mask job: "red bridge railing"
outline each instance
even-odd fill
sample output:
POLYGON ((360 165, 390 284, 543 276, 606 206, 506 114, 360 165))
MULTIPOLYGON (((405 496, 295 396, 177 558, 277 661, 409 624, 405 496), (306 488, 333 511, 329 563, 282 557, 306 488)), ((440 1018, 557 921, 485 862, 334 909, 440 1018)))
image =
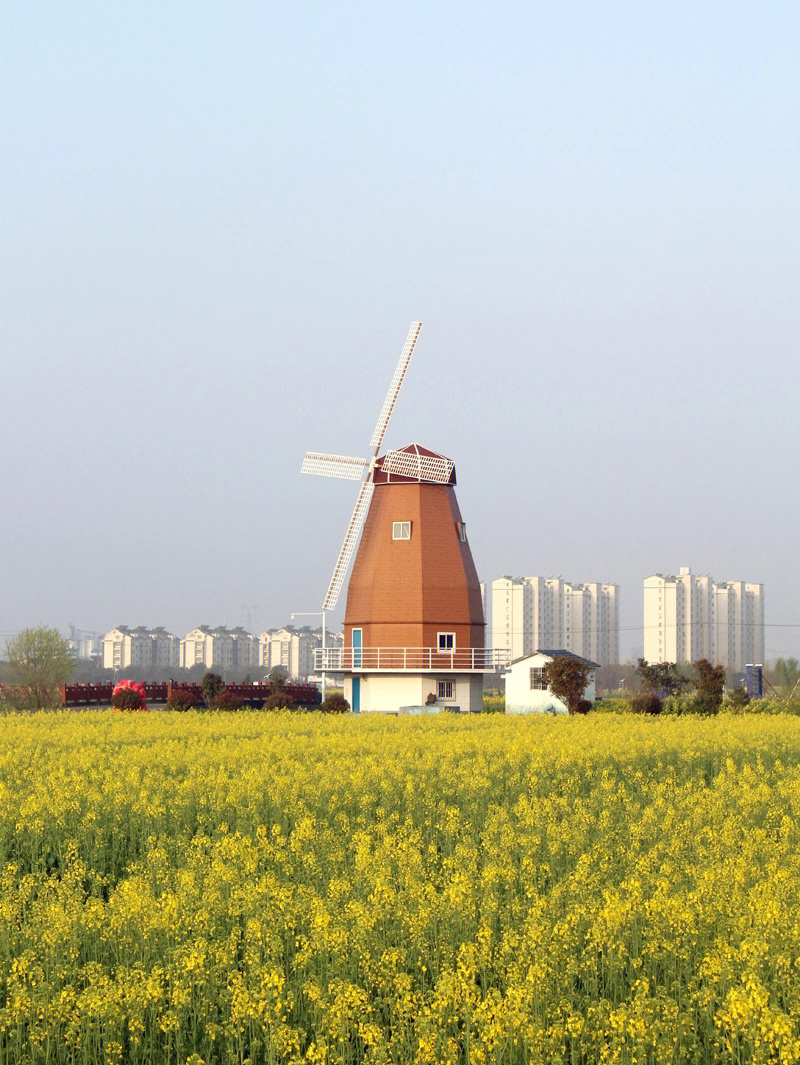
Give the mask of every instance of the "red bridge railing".
MULTIPOLYGON (((110 682, 99 683, 82 683, 60 684, 59 690, 62 706, 110 705, 114 684, 110 682)), ((174 690, 190 694, 198 705, 204 704, 201 684, 184 682, 144 682, 148 704, 165 704, 174 690)), ((226 689, 239 695, 244 703, 258 707, 275 691, 272 682, 250 683, 232 683, 225 685, 226 689)), ((283 688, 294 702, 301 705, 318 705, 321 701, 321 694, 315 685, 289 682, 283 688)))

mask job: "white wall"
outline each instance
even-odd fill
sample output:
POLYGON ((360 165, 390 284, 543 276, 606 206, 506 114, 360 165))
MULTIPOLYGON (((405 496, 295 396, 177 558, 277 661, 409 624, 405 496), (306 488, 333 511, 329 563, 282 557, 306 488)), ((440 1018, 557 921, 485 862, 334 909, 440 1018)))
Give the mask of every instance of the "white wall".
MULTIPOLYGON (((361 674, 360 713, 399 713, 402 707, 424 705, 430 692, 437 694, 437 680, 452 680, 454 684, 454 698, 443 701, 437 701, 433 709, 441 711, 450 706, 458 706, 462 712, 481 712, 483 707, 483 679, 481 675, 427 674, 373 674, 361 674)), ((352 674, 344 674, 344 695, 352 707, 352 674)))

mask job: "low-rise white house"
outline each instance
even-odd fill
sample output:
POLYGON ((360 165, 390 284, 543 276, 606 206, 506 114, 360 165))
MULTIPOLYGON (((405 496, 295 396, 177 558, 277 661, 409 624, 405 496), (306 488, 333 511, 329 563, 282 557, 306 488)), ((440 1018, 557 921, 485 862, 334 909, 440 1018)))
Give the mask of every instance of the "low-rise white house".
POLYGON ((568 714, 568 709, 565 703, 551 692, 544 681, 544 667, 557 657, 565 656, 584 663, 592 669, 590 676, 582 698, 592 702, 595 697, 595 687, 594 670, 598 668, 597 664, 565 650, 555 649, 534 651, 511 662, 504 675, 505 687, 506 713, 515 714, 545 713, 556 714, 568 714))

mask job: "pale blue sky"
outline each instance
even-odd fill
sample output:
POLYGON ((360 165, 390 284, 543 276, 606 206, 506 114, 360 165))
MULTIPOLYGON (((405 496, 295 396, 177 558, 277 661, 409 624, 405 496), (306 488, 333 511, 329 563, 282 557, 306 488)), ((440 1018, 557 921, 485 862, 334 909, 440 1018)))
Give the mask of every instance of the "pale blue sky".
POLYGON ((800 650, 797 356, 799 345, 800 8, 794 3, 621 2, 486 6, 448 4, 38 3, 9 8, 0 42, 2 178, 0 205, 0 330, 3 372, 0 632, 42 622, 103 630, 117 622, 165 624, 181 633, 197 623, 244 622, 263 627, 320 603, 355 495, 355 485, 299 476, 304 448, 363 454, 411 319, 422 318, 423 332, 386 442, 395 446, 417 440, 456 459, 461 504, 481 577, 528 573, 621 584, 625 651, 641 645, 641 578, 686 565, 722 578, 764 581, 768 622, 799 626, 767 629, 768 656, 800 650))

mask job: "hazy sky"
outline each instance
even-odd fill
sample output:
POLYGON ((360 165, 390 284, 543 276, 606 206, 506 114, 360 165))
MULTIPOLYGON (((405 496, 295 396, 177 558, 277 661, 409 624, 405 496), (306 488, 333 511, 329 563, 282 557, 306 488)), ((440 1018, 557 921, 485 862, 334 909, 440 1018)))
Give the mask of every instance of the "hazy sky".
POLYGON ((459 500, 481 578, 522 573, 620 584, 624 652, 641 647, 642 578, 681 567, 765 584, 768 656, 800 650, 798 387, 800 252, 800 6, 697 0, 483 5, 431 2, 379 3, 32 2, 8 7, 0 43, 2 415, 0 419, 0 632, 40 623, 105 630, 116 623, 168 625, 181 635, 196 623, 280 624, 295 610, 318 610, 358 486, 299 475, 305 448, 363 455, 411 319, 423 319, 423 330, 387 439, 390 447, 416 440, 456 460, 459 500))

